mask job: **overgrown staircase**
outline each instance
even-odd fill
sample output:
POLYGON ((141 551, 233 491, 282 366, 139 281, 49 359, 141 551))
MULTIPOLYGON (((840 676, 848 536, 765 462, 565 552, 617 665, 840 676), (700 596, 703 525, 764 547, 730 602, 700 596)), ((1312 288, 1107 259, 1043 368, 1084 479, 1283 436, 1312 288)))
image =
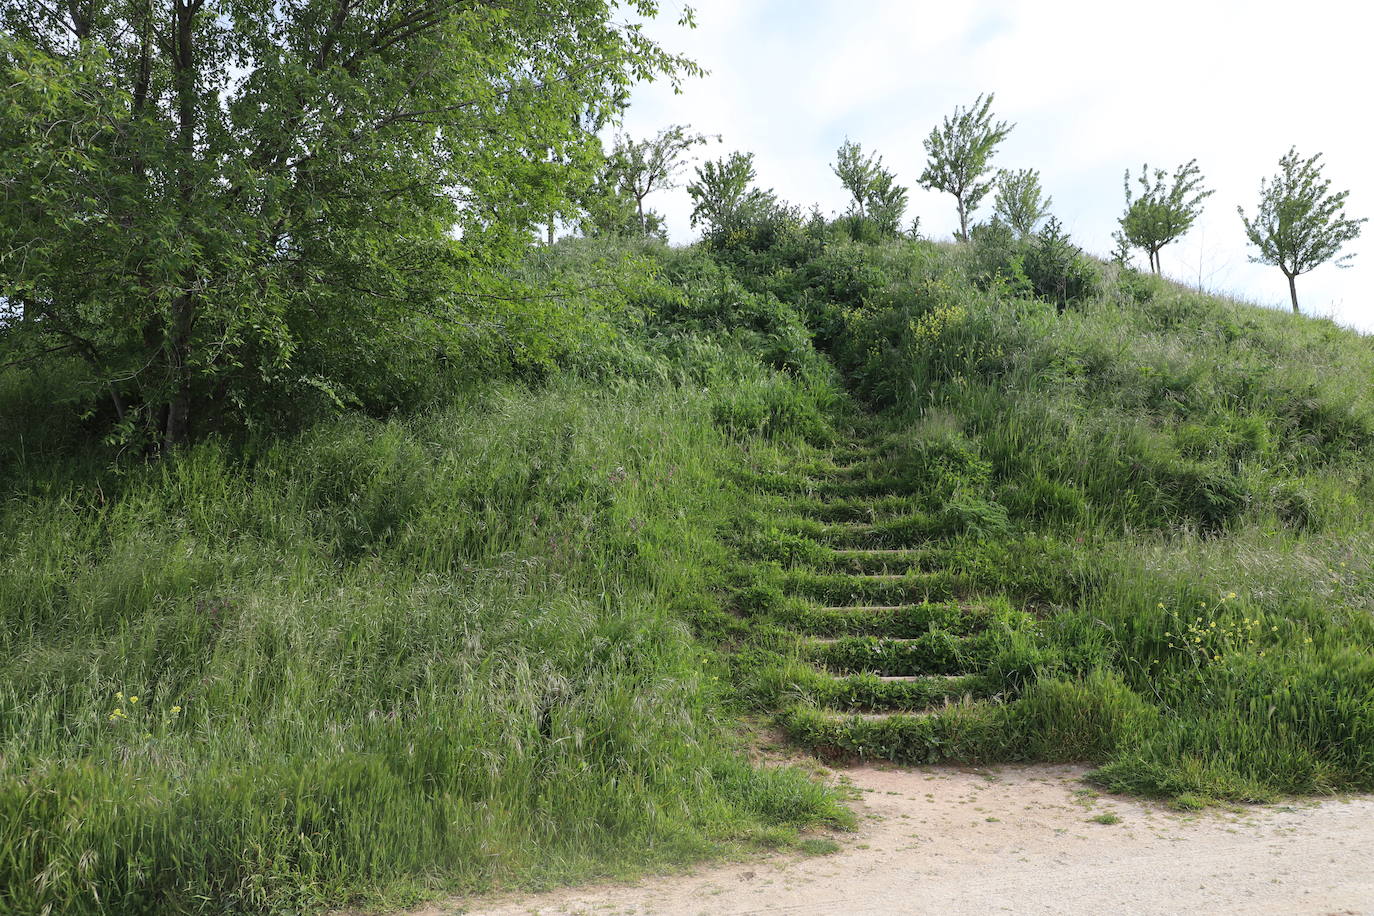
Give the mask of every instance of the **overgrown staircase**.
POLYGON ((741 589, 739 606, 766 636, 770 669, 762 675, 777 718, 795 740, 826 756, 858 756, 914 763, 1006 759, 1021 743, 1008 708, 1035 664, 1035 619, 1000 596, 979 594, 976 580, 949 562, 957 551, 958 533, 931 533, 930 525, 912 512, 916 501, 879 442, 870 442, 794 468, 752 474, 753 485, 774 495, 775 510, 760 518, 759 532, 741 537, 742 551, 752 560, 753 580, 741 589))

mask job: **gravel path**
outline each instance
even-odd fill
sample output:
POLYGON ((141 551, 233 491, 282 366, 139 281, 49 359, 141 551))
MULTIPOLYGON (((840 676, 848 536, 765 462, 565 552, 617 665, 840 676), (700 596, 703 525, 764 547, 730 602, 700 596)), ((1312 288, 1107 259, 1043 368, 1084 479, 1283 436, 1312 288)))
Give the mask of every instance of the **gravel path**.
POLYGON ((777 856, 762 862, 706 869, 688 875, 649 879, 631 886, 594 886, 535 896, 456 900, 417 911, 425 916, 463 913, 475 916, 551 916, 558 914, 701 916, 756 914, 940 914, 946 916, 997 914, 1314 914, 1318 916, 1374 916, 1374 798, 1364 797, 1185 815, 1137 800, 1097 794, 1080 781, 1081 769, 1035 766, 971 770, 862 767, 839 771, 860 793, 861 828, 840 838, 841 850, 825 857, 777 856))

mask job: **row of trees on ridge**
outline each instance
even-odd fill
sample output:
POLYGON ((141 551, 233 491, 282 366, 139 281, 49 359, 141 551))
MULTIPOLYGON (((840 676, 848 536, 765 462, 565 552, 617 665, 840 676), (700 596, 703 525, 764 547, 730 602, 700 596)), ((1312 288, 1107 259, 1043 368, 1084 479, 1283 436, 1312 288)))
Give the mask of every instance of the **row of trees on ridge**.
MULTIPOLYGON (((1049 216, 1052 199, 1045 195, 1036 169, 993 170, 994 153, 1016 125, 993 118, 991 93, 948 115, 923 141, 928 158, 919 185, 953 195, 958 219, 957 240, 968 242, 976 228, 973 216, 989 194, 993 194, 993 223, 1003 224, 1025 239, 1049 216)), ((1258 206, 1253 218, 1238 208, 1247 238, 1257 251, 1251 261, 1279 267, 1288 281, 1293 311, 1299 310, 1295 278, 1328 261, 1346 267, 1352 255, 1339 256, 1342 247, 1359 236, 1363 219, 1349 218, 1344 209, 1349 191, 1333 192, 1323 173, 1320 153, 1304 158, 1293 148, 1281 158, 1277 175, 1262 182, 1258 206)), ((1133 251, 1143 252, 1151 272, 1161 273, 1160 251, 1186 234, 1196 222, 1213 190, 1206 188, 1196 158, 1170 172, 1144 164, 1134 182, 1128 169, 1124 181, 1125 207, 1114 235, 1116 260, 1128 264, 1133 251)), ((661 232, 661 218, 643 208, 644 191, 670 187, 683 166, 682 155, 708 138, 676 125, 643 142, 620 136, 608 161, 607 173, 619 176, 611 182, 625 200, 634 200, 640 232, 661 232)), ((698 167, 688 190, 693 202, 692 225, 727 234, 779 204, 773 191, 752 188, 755 177, 752 155, 738 152, 698 167)), ((860 144, 845 138, 830 168, 852 198, 847 217, 871 224, 880 234, 899 234, 909 195, 878 154, 866 154, 860 144)), ((605 220, 596 225, 605 232, 615 221, 605 220)))

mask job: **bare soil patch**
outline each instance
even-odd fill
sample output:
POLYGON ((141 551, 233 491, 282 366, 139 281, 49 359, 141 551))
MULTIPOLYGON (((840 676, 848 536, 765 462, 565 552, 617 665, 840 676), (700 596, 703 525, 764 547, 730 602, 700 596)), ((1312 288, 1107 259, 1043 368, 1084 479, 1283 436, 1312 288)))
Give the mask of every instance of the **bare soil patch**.
POLYGON ((415 911, 422 916, 460 913, 475 916, 645 916, 716 916, 720 914, 977 914, 1227 913, 1344 916, 1374 915, 1374 798, 1362 797, 1187 814, 1137 799, 1104 795, 1082 782, 1082 768, 1060 766, 1004 766, 983 770, 865 766, 833 771, 858 792, 859 830, 839 837, 840 851, 822 856, 779 855, 757 862, 702 869, 690 874, 648 879, 635 884, 584 887, 537 895, 452 900, 415 911))

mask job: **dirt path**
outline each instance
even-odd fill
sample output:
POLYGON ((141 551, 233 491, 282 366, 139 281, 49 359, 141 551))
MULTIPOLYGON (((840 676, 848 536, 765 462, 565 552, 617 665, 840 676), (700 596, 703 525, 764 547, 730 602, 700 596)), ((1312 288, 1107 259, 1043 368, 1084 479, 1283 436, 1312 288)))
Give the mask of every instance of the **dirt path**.
POLYGON ((456 901, 418 911, 425 916, 465 913, 474 916, 553 916, 557 914, 704 916, 747 914, 1053 914, 1313 914, 1319 916, 1374 914, 1374 797, 1189 815, 1132 799, 1097 795, 1080 781, 1078 768, 1035 766, 970 770, 861 767, 842 772, 861 794, 859 830, 840 838, 840 851, 820 857, 778 856, 761 863, 705 869, 690 875, 648 879, 636 885, 583 888, 530 897, 456 901))

